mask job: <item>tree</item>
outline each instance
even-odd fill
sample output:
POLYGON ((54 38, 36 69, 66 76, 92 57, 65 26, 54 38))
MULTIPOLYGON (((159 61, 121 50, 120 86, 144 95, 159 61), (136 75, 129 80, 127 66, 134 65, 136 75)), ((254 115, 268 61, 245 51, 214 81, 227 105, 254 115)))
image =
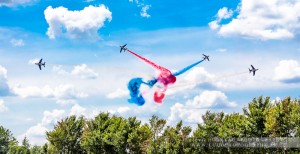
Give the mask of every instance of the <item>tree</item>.
POLYGON ((137 120, 136 117, 131 117, 129 118, 128 119, 129 127, 128 134, 127 145, 129 153, 133 154, 136 153, 136 154, 141 153, 145 153, 146 151, 146 147, 149 143, 150 139, 150 134, 151 134, 149 126, 146 124, 141 126, 141 121, 137 120))
POLYGON ((22 146, 23 146, 29 149, 30 147, 29 141, 28 140, 26 136, 25 136, 23 140, 22 141, 22 146))
POLYGON ((209 111, 208 110, 205 114, 205 115, 202 116, 203 122, 202 124, 198 124, 198 127, 195 131, 194 130, 192 142, 193 141, 192 147, 194 152, 195 151, 197 153, 211 153, 209 152, 216 153, 220 153, 220 149, 221 151, 222 149, 210 146, 211 140, 216 137, 219 137, 219 129, 221 126, 223 122, 224 117, 224 113, 223 112, 217 113, 212 113, 209 111))
POLYGON ((250 123, 250 129, 251 127, 250 135, 253 137, 267 137, 268 135, 265 131, 266 114, 267 110, 271 107, 270 101, 270 97, 263 98, 261 95, 260 97, 256 98, 253 99, 248 105, 248 107, 243 109, 245 115, 250 123))
POLYGON ((219 136, 223 138, 234 138, 249 137, 250 125, 249 121, 247 119, 244 115, 240 115, 239 113, 235 113, 226 115, 223 121, 222 126, 221 124, 218 130, 219 132, 219 136))
POLYGON ((0 126, 0 154, 5 154, 9 151, 9 147, 10 143, 16 141, 9 129, 7 129, 2 126, 0 126))
POLYGON ((183 124, 182 121, 179 121, 176 126, 177 127, 173 127, 167 126, 165 130, 164 128, 164 132, 162 135, 163 140, 162 144, 162 148, 161 151, 158 152, 162 153, 191 153, 191 148, 189 148, 189 135, 191 131, 191 128, 189 127, 182 127, 183 124))
MULTIPOLYGON (((30 149, 30 153, 33 154, 43 154, 43 148, 40 146, 35 145, 30 149)), ((46 153, 45 152, 45 154, 46 154, 46 153)))
POLYGON ((160 146, 162 142, 162 140, 161 136, 164 126, 165 128, 166 120, 162 119, 159 119, 158 116, 154 115, 153 115, 149 121, 150 121, 150 128, 151 134, 150 143, 147 149, 147 152, 150 153, 158 153, 161 147, 160 146))
POLYGON ((82 149, 80 145, 80 141, 82 136, 83 128, 85 122, 82 116, 77 119, 75 115, 68 117, 65 119, 58 122, 55 126, 53 131, 47 132, 46 131, 47 139, 50 143, 50 146, 53 146, 58 153, 70 153, 74 154, 79 153, 86 153, 84 149, 82 149))
POLYGON ((82 139, 82 147, 89 153, 125 153, 127 149, 127 145, 126 142, 128 138, 128 133, 129 125, 126 119, 125 119, 121 117, 114 116, 110 117, 108 113, 100 113, 99 115, 95 117, 95 119, 88 121, 86 126, 84 129, 84 131, 82 139))
POLYGON ((297 105, 296 101, 291 101, 291 97, 287 97, 279 103, 278 103, 267 111, 266 120, 267 118, 266 124, 265 122, 266 129, 265 131, 271 135, 269 136, 276 137, 289 137, 294 136, 295 133, 296 135, 296 131, 295 126, 296 128, 295 122, 292 121, 293 113, 295 113, 300 111, 295 111, 293 112, 293 109, 297 109, 297 105))

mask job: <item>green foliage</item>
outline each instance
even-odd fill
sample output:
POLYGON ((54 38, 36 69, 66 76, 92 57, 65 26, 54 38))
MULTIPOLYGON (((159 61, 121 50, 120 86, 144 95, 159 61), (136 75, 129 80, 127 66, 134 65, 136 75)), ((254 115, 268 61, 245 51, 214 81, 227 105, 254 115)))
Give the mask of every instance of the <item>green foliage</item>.
POLYGON ((74 154, 79 153, 85 153, 85 150, 82 149, 80 145, 80 140, 82 136, 83 131, 83 127, 85 123, 83 117, 76 118, 76 116, 70 116, 65 119, 58 122, 55 126, 53 131, 47 132, 46 131, 47 139, 50 143, 50 146, 54 146, 52 147, 59 153, 70 153, 74 154))
POLYGON ((30 149, 30 153, 33 154, 43 154, 43 148, 40 146, 35 145, 30 149))
POLYGON ((86 126, 84 129, 84 131, 82 139, 82 147, 89 153, 125 153, 126 149, 126 143, 128 134, 129 126, 127 120, 121 117, 114 116, 110 117, 108 113, 101 113, 97 116, 96 116, 94 120, 88 121, 86 126))
POLYGON ((12 144, 16 142, 16 141, 11 132, 9 132, 11 131, 7 129, 2 126, 0 126, 0 154, 5 154, 9 151, 9 147, 11 143, 12 144))
POLYGON ((175 126, 166 126, 167 121, 154 115, 149 119, 149 123, 143 124, 135 117, 125 118, 107 113, 101 113, 94 118, 87 121, 82 117, 70 116, 58 122, 52 131, 46 132, 48 142, 42 146, 30 146, 27 136, 22 140, 21 147, 18 143, 9 130, 0 126, 0 154, 8 153, 19 154, 74 154, 78 153, 82 154, 86 153, 93 154, 115 154, 113 153, 123 154, 127 153, 134 154, 146 153, 155 154, 161 153, 172 154, 177 154, 190 153, 194 154, 203 153, 300 153, 299 149, 267 148, 236 147, 220 146, 215 145, 215 139, 234 139, 248 137, 300 137, 300 100, 293 100, 289 97, 275 103, 271 102, 269 97, 260 97, 254 99, 243 109, 243 113, 238 113, 224 114, 223 112, 215 113, 208 111, 202 116, 203 122, 198 124, 198 127, 192 132, 191 126, 183 126, 183 122, 179 121, 175 126))
POLYGON ((266 116, 267 120, 265 124, 266 128, 266 132, 270 134, 270 136, 275 137, 289 137, 293 136, 296 132, 296 125, 298 118, 299 117, 294 117, 300 114, 299 113, 299 104, 297 108, 297 104, 296 101, 291 101, 290 97, 287 97, 279 103, 278 103, 270 108, 266 116))
POLYGON ((25 136, 22 142, 22 146, 23 146, 29 149, 30 147, 29 141, 28 140, 26 136, 25 136))
POLYGON ((250 123, 250 128, 251 128, 250 132, 250 136, 255 137, 267 137, 268 135, 265 130, 266 117, 266 113, 270 108, 271 106, 270 101, 270 97, 263 98, 261 95, 260 97, 256 98, 253 99, 248 105, 248 107, 243 109, 244 113, 244 114, 247 118, 247 119, 250 123))
POLYGON ((218 128, 219 133, 218 137, 219 136, 223 138, 232 138, 245 137, 249 137, 250 128, 250 124, 248 120, 244 115, 240 115, 239 113, 232 113, 234 114, 230 114, 226 115, 221 126, 218 128))

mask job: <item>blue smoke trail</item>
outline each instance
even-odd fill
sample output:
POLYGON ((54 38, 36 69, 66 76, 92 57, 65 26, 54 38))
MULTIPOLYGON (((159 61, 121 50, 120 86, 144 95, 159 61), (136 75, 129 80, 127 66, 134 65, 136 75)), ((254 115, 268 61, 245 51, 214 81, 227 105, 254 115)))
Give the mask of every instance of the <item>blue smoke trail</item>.
POLYGON ((157 83, 157 79, 153 78, 155 79, 149 80, 146 82, 143 81, 142 78, 134 78, 130 80, 128 84, 128 90, 129 88, 131 98, 127 100, 129 101, 128 102, 136 104, 140 106, 144 105, 145 101, 139 89, 140 89, 141 84, 145 84, 149 86, 150 88, 157 83))
POLYGON ((201 60, 189 66, 188 66, 185 68, 179 71, 174 73, 173 75, 176 76, 180 75, 184 73, 195 66, 204 61, 206 59, 202 59, 204 60, 201 60))
POLYGON ((142 80, 142 78, 134 78, 130 80, 128 84, 128 90, 129 88, 131 98, 127 100, 129 101, 127 102, 138 104, 136 105, 142 106, 145 102, 145 101, 139 90, 142 83, 145 83, 142 80))

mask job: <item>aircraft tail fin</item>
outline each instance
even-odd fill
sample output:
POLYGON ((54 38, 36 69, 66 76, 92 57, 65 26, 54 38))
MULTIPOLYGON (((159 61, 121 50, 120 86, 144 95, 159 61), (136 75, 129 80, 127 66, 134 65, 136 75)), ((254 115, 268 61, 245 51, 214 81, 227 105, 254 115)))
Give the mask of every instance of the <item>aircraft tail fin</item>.
POLYGON ((45 67, 45 63, 46 63, 45 61, 42 65, 45 67))
POLYGON ((249 73, 251 73, 252 70, 248 68, 249 69, 249 73))

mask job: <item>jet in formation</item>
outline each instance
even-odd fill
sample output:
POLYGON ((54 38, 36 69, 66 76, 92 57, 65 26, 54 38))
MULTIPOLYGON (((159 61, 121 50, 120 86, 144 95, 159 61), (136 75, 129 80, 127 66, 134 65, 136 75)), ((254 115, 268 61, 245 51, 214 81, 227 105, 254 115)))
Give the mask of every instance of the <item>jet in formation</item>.
POLYGON ((252 69, 249 69, 249 73, 253 72, 253 76, 255 76, 255 72, 259 69, 257 69, 252 65, 251 64, 252 69))
POLYGON ((124 44, 126 45, 120 46, 120 54, 123 50, 124 52, 128 49, 124 47, 128 44, 124 44))
POLYGON ((202 54, 204 57, 203 56, 204 60, 208 60, 209 62, 209 56, 208 56, 204 54, 202 54))
POLYGON ((41 67, 42 66, 46 67, 45 66, 45 61, 43 64, 42 61, 44 59, 39 59, 41 60, 37 63, 34 64, 37 65, 38 65, 40 70, 42 70, 41 67))

